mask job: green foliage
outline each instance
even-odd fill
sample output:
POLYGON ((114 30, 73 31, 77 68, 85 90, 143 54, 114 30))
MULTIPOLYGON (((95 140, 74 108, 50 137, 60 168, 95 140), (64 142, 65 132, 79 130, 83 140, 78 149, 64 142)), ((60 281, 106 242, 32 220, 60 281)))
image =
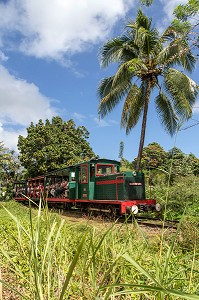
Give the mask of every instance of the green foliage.
POLYGON ((190 45, 193 49, 196 49, 196 53, 197 53, 199 46, 198 25, 199 27, 199 0, 188 0, 186 4, 181 4, 176 7, 174 11, 174 14, 175 18, 172 23, 173 27, 179 32, 182 34, 182 39, 188 41, 190 45))
POLYGON ((29 176, 33 177, 47 172, 56 169, 77 163, 90 158, 95 155, 87 141, 89 133, 83 125, 76 128, 74 120, 64 121, 59 117, 52 117, 52 123, 47 119, 44 125, 41 119, 35 126, 33 123, 27 128, 27 137, 19 136, 18 142, 18 146, 20 153, 19 157, 22 164, 27 170, 29 176))
POLYGON ((199 0, 190 0, 184 5, 180 4, 175 8, 174 13, 175 17, 180 20, 185 21, 192 16, 197 16, 199 12, 199 0))
POLYGON ((169 200, 170 198, 169 205, 171 210, 176 212, 179 214, 183 212, 186 208, 186 211, 187 215, 198 216, 199 212, 199 192, 198 188, 199 182, 199 177, 197 177, 193 175, 188 175, 190 176, 182 177, 176 177, 173 183, 169 188, 169 200))
POLYGON ((23 169, 22 171, 21 165, 14 151, 13 151, 9 149, 4 146, 3 142, 0 142, 0 200, 4 200, 9 199, 12 194, 12 188, 13 182, 17 177, 19 178, 22 173, 23 169))
POLYGON ((168 154, 168 159, 166 165, 167 165, 167 169, 170 173, 171 180, 175 179, 175 177, 180 176, 188 176, 193 174, 195 175, 199 175, 199 159, 197 158, 192 154, 187 155, 185 154, 179 149, 175 147, 169 151, 168 154))
POLYGON ((20 172, 20 164, 14 151, 10 150, 4 146, 3 142, 0 142, 0 176, 2 181, 5 182, 7 181, 8 182, 15 176, 20 172))
MULTIPOLYGON (((166 213, 168 218, 180 218, 184 212, 189 216, 193 216, 197 217, 199 213, 199 192, 198 187, 199 181, 199 177, 192 174, 188 176, 175 176, 171 184, 168 183, 169 174, 165 173, 161 173, 157 171, 151 175, 153 184, 152 189, 152 197, 156 199, 158 203, 161 203, 163 207, 166 205, 167 209, 166 213)), ((147 187, 147 192, 148 198, 151 193, 149 187, 147 187)))
MULTIPOLYGON (((161 180, 164 185, 169 179, 171 183, 176 177, 180 176, 199 175, 199 159, 195 155, 191 154, 184 154, 178 147, 174 147, 167 152, 157 143, 153 142, 143 149, 143 154, 141 163, 142 169, 148 175, 150 174, 153 184, 161 183, 161 180)), ((132 164, 135 169, 137 158, 135 158, 132 164)))
POLYGON ((132 163, 127 160, 128 159, 122 158, 120 162, 121 164, 120 170, 123 172, 124 171, 133 171, 133 168, 132 163))
MULTIPOLYGON (((146 169, 162 167, 165 165, 167 156, 168 156, 167 152, 164 151, 164 150, 158 143, 154 142, 152 143, 150 143, 147 147, 143 148, 142 161, 141 161, 143 170, 144 169, 146 169)), ((136 162, 136 158, 135 161, 133 162, 136 162)))
MULTIPOLYGON (((197 217, 194 217, 190 215, 187 215, 185 218, 181 228, 181 235, 183 238, 178 237, 178 245, 182 248, 184 252, 188 252, 195 251, 195 248, 198 244, 199 246, 199 218, 197 217)), ((198 212, 197 215, 198 216, 198 212)))
POLYGON ((124 142, 122 140, 120 143, 119 153, 118 157, 121 159, 123 159, 124 146, 124 142))
POLYGON ((172 217, 173 218, 180 217, 185 210, 187 215, 193 216, 197 216, 199 212, 198 208, 199 206, 199 192, 198 188, 199 182, 199 167, 199 159, 194 156, 193 154, 185 155, 179 148, 175 147, 167 152, 166 152, 156 143, 148 144, 148 147, 144 148, 143 163, 143 170, 145 174, 147 186, 147 197, 151 197, 156 199, 158 203, 162 203, 163 207, 166 205, 167 209, 168 218, 172 217), (151 161, 148 159, 150 154, 153 159, 151 161))

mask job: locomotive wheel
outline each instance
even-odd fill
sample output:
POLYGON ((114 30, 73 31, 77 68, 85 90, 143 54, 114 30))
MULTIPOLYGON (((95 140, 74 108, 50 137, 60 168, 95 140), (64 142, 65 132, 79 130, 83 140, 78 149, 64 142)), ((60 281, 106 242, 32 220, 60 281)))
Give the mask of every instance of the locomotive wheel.
POLYGON ((111 205, 107 205, 106 207, 106 211, 107 209, 108 211, 106 214, 107 217, 115 219, 114 218, 116 217, 117 213, 116 207, 111 205))

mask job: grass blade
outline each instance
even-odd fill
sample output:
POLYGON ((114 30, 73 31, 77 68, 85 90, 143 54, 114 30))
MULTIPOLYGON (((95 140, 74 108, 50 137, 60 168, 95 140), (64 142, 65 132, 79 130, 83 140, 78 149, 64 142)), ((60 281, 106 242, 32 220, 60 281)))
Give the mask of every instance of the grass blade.
POLYGON ((80 243, 77 248, 77 250, 73 259, 69 267, 69 269, 63 286, 59 300, 63 300, 64 294, 68 286, 70 280, 72 276, 73 271, 76 265, 81 252, 86 238, 87 232, 83 237, 80 243))

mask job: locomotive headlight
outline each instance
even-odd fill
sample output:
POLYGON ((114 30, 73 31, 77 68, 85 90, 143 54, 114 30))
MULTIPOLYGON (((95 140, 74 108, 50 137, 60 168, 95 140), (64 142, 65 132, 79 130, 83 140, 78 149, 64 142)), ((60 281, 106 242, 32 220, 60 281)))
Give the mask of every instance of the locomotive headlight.
POLYGON ((138 206, 137 205, 134 205, 131 207, 131 211, 134 215, 138 213, 138 206))

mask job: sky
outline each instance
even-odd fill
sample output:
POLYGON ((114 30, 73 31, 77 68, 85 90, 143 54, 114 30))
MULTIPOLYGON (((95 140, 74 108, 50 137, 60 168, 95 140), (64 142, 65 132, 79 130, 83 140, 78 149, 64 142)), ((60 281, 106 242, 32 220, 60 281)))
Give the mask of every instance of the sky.
MULTIPOLYGON (((59 115, 65 122, 72 118, 77 126, 85 126, 90 133, 89 142, 94 152, 102 158, 118 159, 120 142, 124 143, 124 157, 131 161, 137 156, 139 144, 141 125, 140 121, 129 135, 125 135, 125 130, 120 128, 120 123, 122 103, 111 113, 103 119, 99 121, 98 112, 99 99, 97 97, 97 89, 100 82, 103 78, 114 74, 116 66, 111 66, 106 69, 101 69, 99 61, 99 50, 107 40, 121 35, 129 18, 134 19, 140 2, 133 0, 0 0, 0 135, 0 139, 7 148, 17 150, 18 135, 26 136, 27 130, 31 122, 37 123, 39 119, 46 120, 59 115)), ((199 141, 198 137, 199 125, 199 102, 195 105, 192 118, 189 122, 183 124, 176 137, 171 138, 163 129, 152 102, 149 109, 145 142, 145 146, 153 142, 157 142, 167 151, 175 146, 179 148, 186 154, 192 153, 199 158, 199 141)), ((180 3, 184 4, 186 0, 154 0, 154 5, 147 10, 147 14, 153 18, 153 23, 161 32, 171 21, 174 7, 180 3)), ((198 83, 198 63, 196 69, 190 76, 198 83)))

